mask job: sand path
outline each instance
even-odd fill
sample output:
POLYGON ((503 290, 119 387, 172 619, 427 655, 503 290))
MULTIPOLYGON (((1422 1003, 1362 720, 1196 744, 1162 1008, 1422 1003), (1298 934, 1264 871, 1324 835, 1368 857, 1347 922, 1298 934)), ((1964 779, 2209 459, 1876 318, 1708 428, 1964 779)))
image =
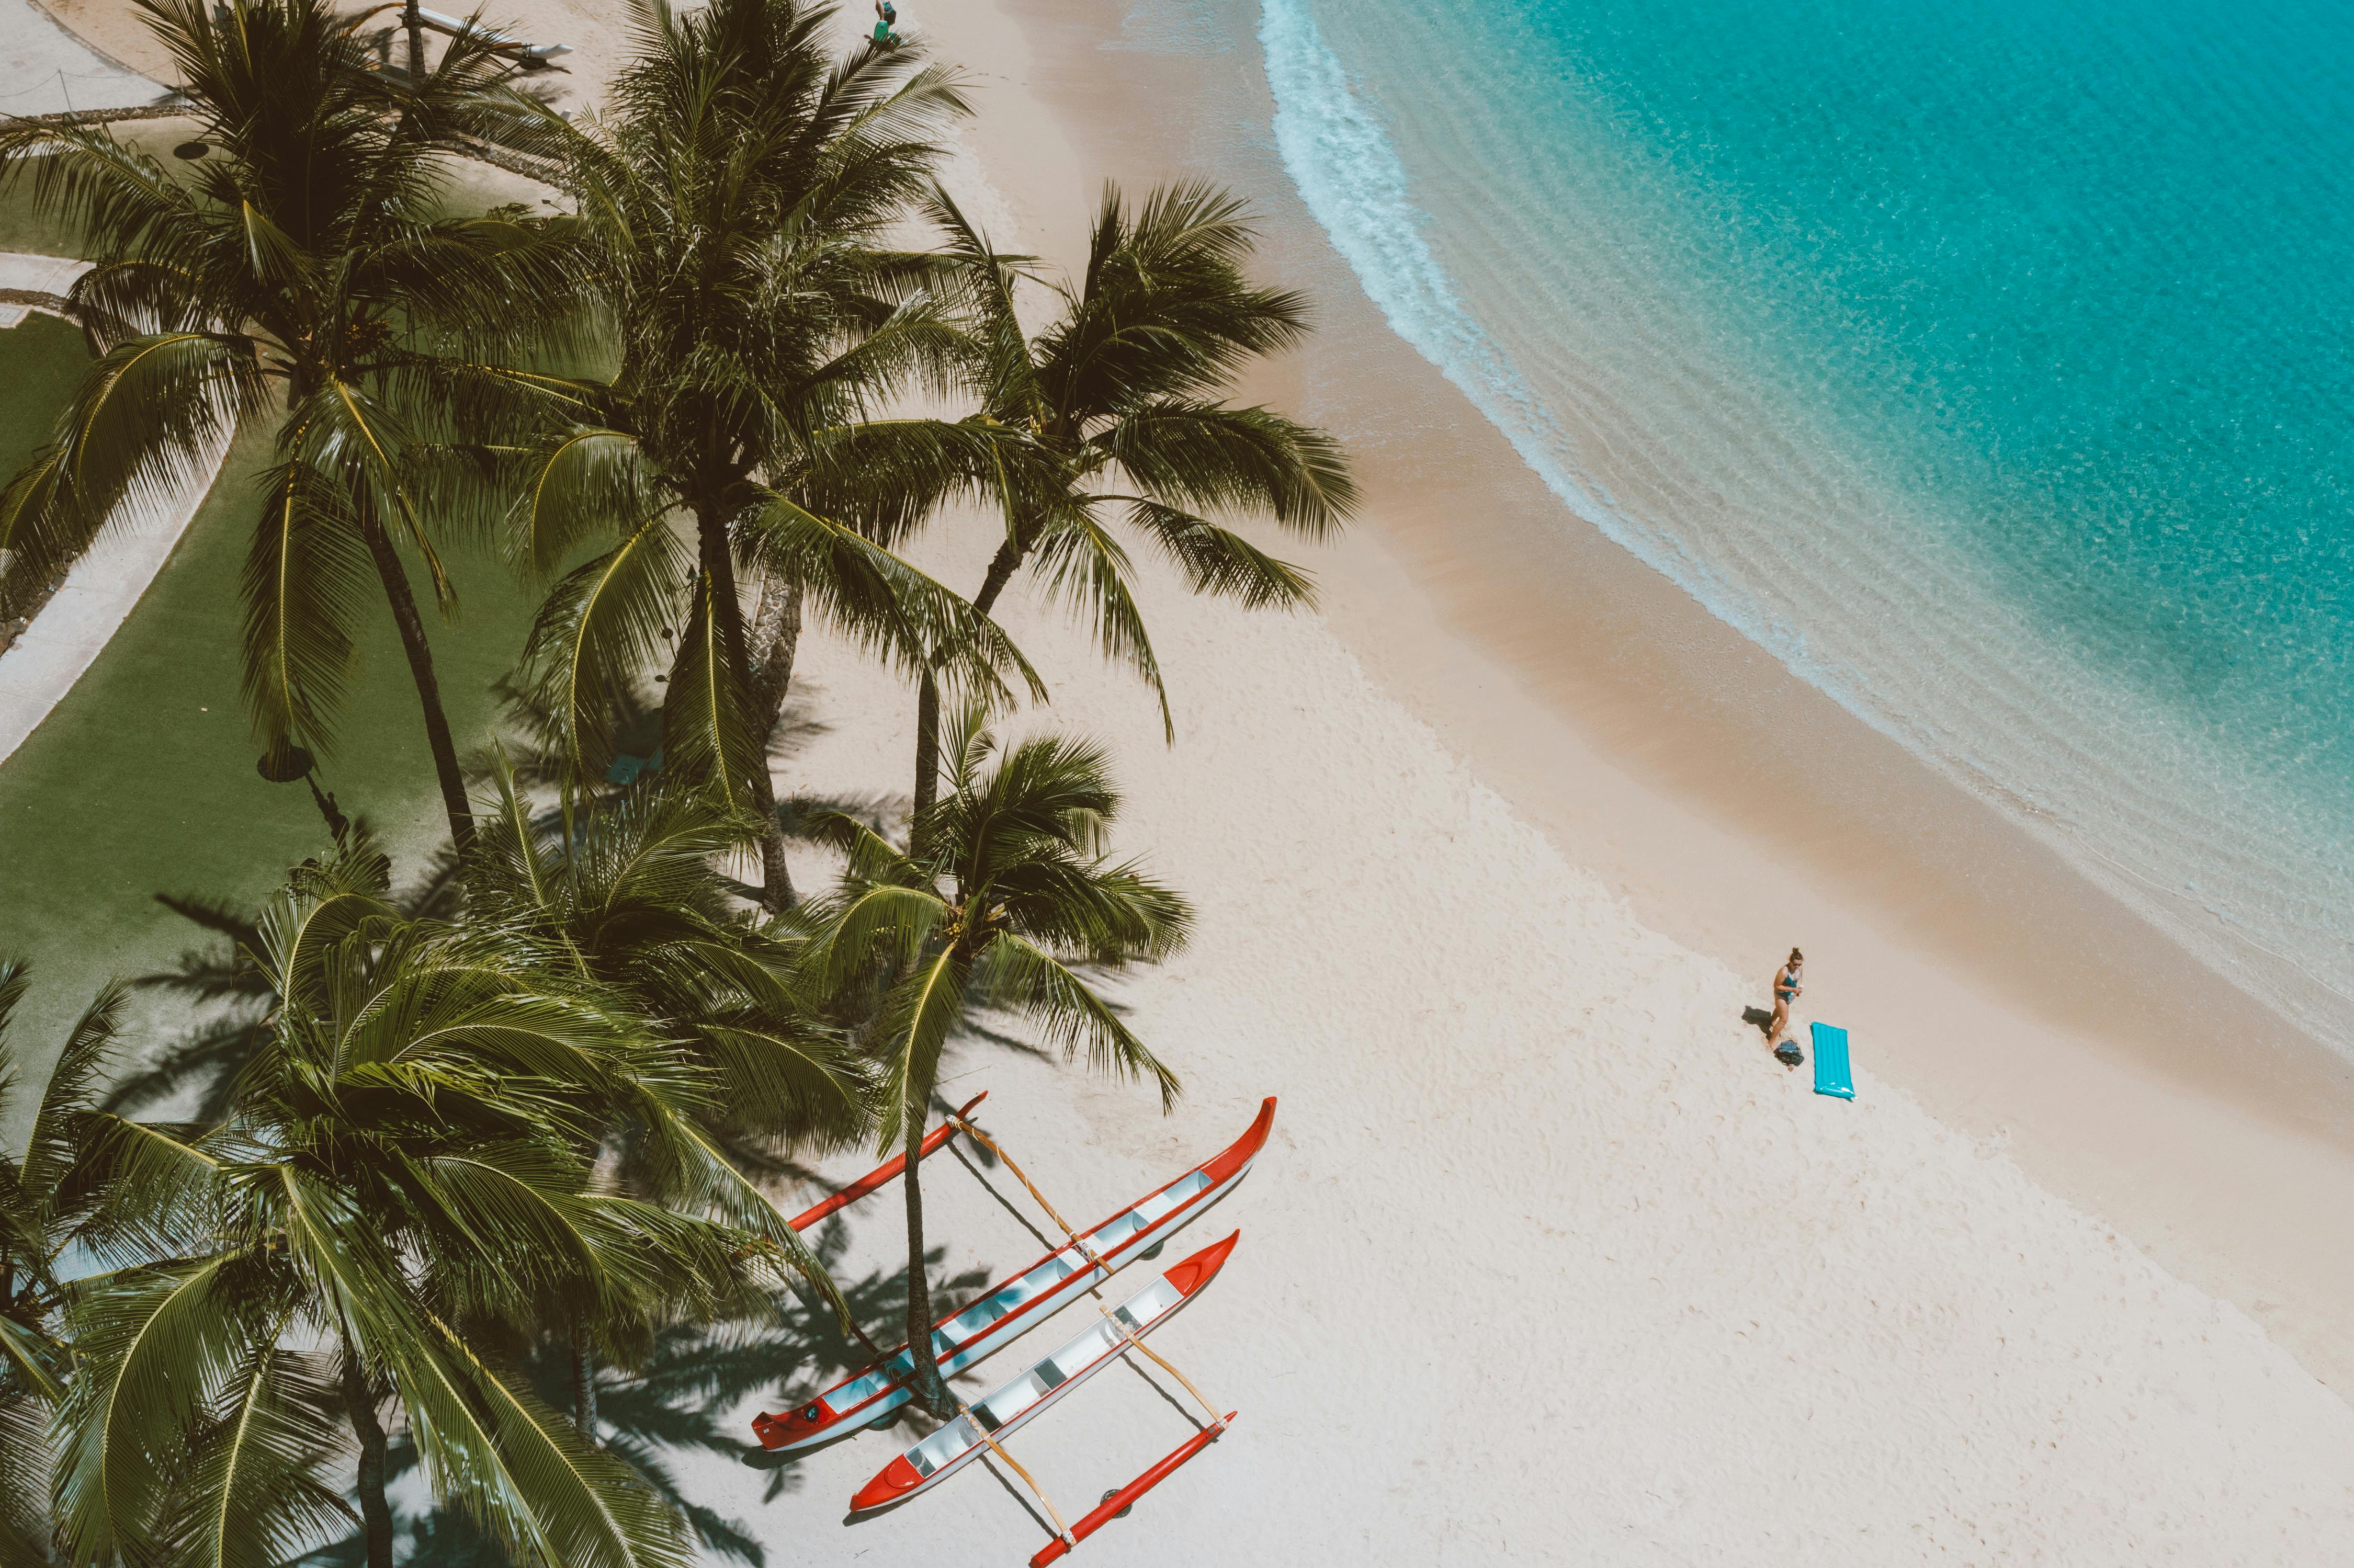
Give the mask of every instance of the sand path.
POLYGON ((0 0, 0 114, 22 116, 141 107, 152 104, 165 96, 166 89, 71 32, 36 0, 0 0))
MULTIPOLYGON (((0 760, 4 760, 34 732, 92 663, 160 571, 216 480, 228 446, 225 440, 215 450, 199 455, 185 480, 161 497, 133 501, 122 507, 19 637, 0 656, 0 760)), ((0 287, 61 295, 88 263, 26 253, 0 253, 0 287)))

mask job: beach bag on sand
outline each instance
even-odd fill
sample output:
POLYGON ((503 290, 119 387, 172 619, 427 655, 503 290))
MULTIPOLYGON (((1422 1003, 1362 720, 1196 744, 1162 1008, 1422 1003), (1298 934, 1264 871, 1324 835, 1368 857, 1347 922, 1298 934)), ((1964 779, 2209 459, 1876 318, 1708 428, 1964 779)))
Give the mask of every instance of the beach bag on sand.
POLYGON ((1794 1038, 1785 1040, 1774 1052, 1776 1058, 1787 1065, 1795 1066, 1803 1064, 1804 1056, 1794 1038))

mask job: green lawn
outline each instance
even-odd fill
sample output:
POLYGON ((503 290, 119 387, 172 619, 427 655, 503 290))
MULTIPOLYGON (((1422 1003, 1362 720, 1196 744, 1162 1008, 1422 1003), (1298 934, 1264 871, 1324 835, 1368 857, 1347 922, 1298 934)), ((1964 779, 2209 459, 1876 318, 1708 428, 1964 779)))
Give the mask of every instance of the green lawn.
MULTIPOLYGON (((253 475, 270 453, 267 437, 244 440, 153 587, 54 714, 0 768, 0 862, 7 889, 0 904, 0 952, 24 955, 36 964, 36 989, 18 1048, 44 1063, 60 1025, 106 978, 154 971, 191 943, 195 929, 154 902, 158 892, 257 899, 295 862, 320 850, 326 834, 306 789, 264 782, 239 698, 237 578, 254 516, 253 475)), ((323 759, 320 773, 346 812, 369 818, 407 868, 444 834, 417 700, 387 611, 369 615, 361 678, 334 752, 323 759)), ((494 709, 489 688, 519 652, 533 604, 495 561, 457 555, 451 564, 464 603, 459 622, 436 628, 437 668, 463 750, 481 740, 494 709)))
POLYGON ((90 362, 80 330, 69 323, 36 313, 14 328, 0 330, 0 476, 16 473, 47 437, 52 418, 64 405, 90 362))
MULTIPOLYGON (((12 1033, 37 1078, 67 1023, 101 982, 165 967, 197 934, 154 901, 159 892, 255 900, 326 839, 307 789, 263 782, 237 692, 237 578, 254 517, 253 476, 270 455, 267 437, 244 441, 155 582, 90 670, 37 732, 0 766, 0 953, 31 959, 36 984, 12 1033)), ((363 672, 334 750, 322 759, 321 777, 348 814, 365 816, 386 840, 403 873, 445 837, 414 690, 386 610, 372 609, 362 648, 363 672)), ((459 551, 450 556, 463 603, 461 619, 434 630, 438 673, 462 753, 484 737, 494 705, 488 687, 514 663, 535 605, 496 561, 459 551)), ((0 478, 14 473, 42 439, 86 358, 77 328, 40 315, 0 334, 0 478)), ((74 255, 79 245, 34 207, 29 181, 0 188, 0 249, 74 255)), ((460 212, 537 196, 535 188, 500 170, 458 163, 449 170, 448 208, 460 212)), ((178 170, 168 150, 190 132, 186 121, 126 122, 115 133, 178 170)))

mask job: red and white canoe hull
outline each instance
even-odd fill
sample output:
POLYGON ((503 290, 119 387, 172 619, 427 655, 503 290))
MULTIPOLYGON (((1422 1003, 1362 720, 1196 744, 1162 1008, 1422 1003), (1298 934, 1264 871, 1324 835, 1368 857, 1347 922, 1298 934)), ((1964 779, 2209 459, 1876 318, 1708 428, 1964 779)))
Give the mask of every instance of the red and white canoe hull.
MULTIPOLYGON (((1058 1249, 938 1323, 932 1337, 936 1361, 944 1378, 970 1367, 1046 1319, 1084 1292, 1160 1245, 1218 1202, 1246 1176, 1270 1134, 1277 1101, 1269 1097, 1251 1126, 1234 1144, 1083 1234, 1103 1266, 1097 1266, 1076 1245, 1058 1249)), ((892 1414, 913 1397, 904 1384, 914 1364, 904 1346, 883 1363, 868 1365, 795 1410, 758 1415, 751 1425, 765 1448, 791 1453, 851 1435, 892 1414)))
MULTIPOLYGON (((855 1495, 850 1508, 854 1515, 899 1504, 925 1492, 991 1450, 981 1429, 1001 1441, 1052 1405, 1097 1372, 1119 1360, 1129 1341, 1111 1322, 1099 1318, 1068 1341, 893 1460, 855 1495)), ((1214 1277, 1238 1241, 1237 1232, 1179 1262, 1113 1310, 1140 1340, 1186 1305, 1214 1277)))

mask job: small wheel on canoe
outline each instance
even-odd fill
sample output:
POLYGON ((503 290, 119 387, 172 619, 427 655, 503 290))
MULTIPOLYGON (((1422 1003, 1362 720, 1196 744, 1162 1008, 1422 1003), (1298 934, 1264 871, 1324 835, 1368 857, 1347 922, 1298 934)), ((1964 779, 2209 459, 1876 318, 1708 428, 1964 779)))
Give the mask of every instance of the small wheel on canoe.
POLYGON ((1144 1249, 1137 1255, 1142 1260, 1152 1260, 1161 1255, 1167 1244, 1167 1238, 1165 1237, 1144 1249))
MULTIPOLYGON (((1132 1503, 1117 1510, 1112 1517, 1116 1519, 1123 1519, 1129 1516, 1133 1507, 1132 1503)), ((1099 1499, 1099 1503, 1108 1502, 1119 1494, 1119 1489, 1112 1489, 1104 1492, 1099 1499)))
POLYGON ((898 1424, 902 1419, 909 1406, 903 1405, 878 1417, 859 1430, 863 1432, 883 1432, 898 1424))

